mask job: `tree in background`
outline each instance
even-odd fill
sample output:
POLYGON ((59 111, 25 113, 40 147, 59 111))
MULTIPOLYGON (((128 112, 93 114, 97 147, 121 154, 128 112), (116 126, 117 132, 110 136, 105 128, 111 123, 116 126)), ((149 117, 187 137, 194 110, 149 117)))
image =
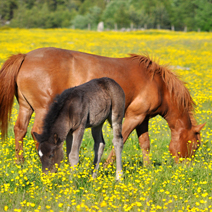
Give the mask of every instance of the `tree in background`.
POLYGON ((170 11, 170 16, 171 24, 174 25, 176 30, 184 30, 184 29, 186 26, 188 30, 192 30, 195 26, 195 14, 196 8, 195 1, 193 0, 173 0, 172 5, 172 7, 170 11))
POLYGON ((154 20, 153 27, 155 28, 159 27, 163 29, 169 29, 171 24, 170 23, 169 15, 165 6, 165 5, 160 2, 156 4, 157 5, 153 8, 154 20))
POLYGON ((73 9, 72 13, 65 7, 61 5, 57 5, 57 10, 53 11, 50 11, 48 3, 43 3, 45 4, 35 4, 31 9, 27 9, 27 4, 23 4, 21 7, 20 5, 16 11, 15 9, 14 17, 11 21, 10 27, 32 28, 50 28, 65 27, 69 27, 72 16, 76 14, 75 10, 73 9))
POLYGON ((125 27, 129 27, 130 22, 130 18, 129 9, 128 9, 130 5, 128 1, 110 1, 107 5, 102 15, 102 19, 104 22, 106 27, 109 28, 114 28, 114 24, 117 24, 119 29, 120 28, 125 27))
POLYGON ((184 30, 185 26, 188 31, 200 29, 206 31, 212 30, 212 21, 211 17, 212 13, 212 0, 131 0, 0 0, 0 24, 4 25, 11 21, 9 26, 14 27, 30 28, 33 27, 47 28, 62 27, 73 27, 82 29, 86 28, 90 25, 91 29, 95 29, 99 21, 103 21, 106 28, 112 29, 116 26, 119 28, 129 28, 133 26, 137 28, 144 28, 142 27, 152 28, 171 29, 172 24, 175 28, 175 30, 184 30))
POLYGON ((129 13, 131 24, 133 24, 133 27, 138 28, 144 28, 145 24, 149 23, 148 22, 148 16, 145 12, 144 8, 136 9, 136 6, 132 5, 130 5, 129 9, 129 13))
POLYGON ((195 2, 198 8, 196 11, 195 22, 196 20, 196 26, 200 29, 204 31, 208 31, 212 30, 212 1, 210 0, 196 0, 195 2))
POLYGON ((0 0, 0 21, 2 21, 4 25, 5 20, 6 21, 8 21, 12 19, 14 14, 14 10, 17 9, 18 5, 17 1, 15 0, 0 0))
POLYGON ((95 28, 100 20, 101 10, 102 9, 96 6, 95 6, 91 8, 90 8, 88 12, 84 16, 82 15, 78 15, 73 19, 71 23, 72 23, 72 27, 80 29, 88 28, 89 23, 91 28, 95 28))
POLYGON ((79 14, 84 15, 85 15, 89 12, 90 8, 97 7, 101 9, 101 11, 105 8, 106 4, 105 0, 85 0, 81 6, 79 8, 79 14))
POLYGON ((100 20, 100 18, 102 11, 105 7, 105 1, 103 0, 85 0, 81 5, 80 3, 78 9, 78 13, 71 21, 71 26, 75 28, 82 29, 88 28, 88 24, 90 24, 91 29, 95 29, 97 25, 100 20))

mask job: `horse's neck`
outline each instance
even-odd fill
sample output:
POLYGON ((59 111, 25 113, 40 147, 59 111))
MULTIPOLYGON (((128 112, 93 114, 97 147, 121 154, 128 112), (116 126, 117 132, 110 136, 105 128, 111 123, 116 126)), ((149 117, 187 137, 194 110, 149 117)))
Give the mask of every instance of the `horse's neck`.
POLYGON ((183 107, 179 107, 176 103, 175 101, 174 101, 170 98, 168 101, 167 99, 165 103, 166 105, 166 111, 167 111, 163 117, 164 117, 168 124, 172 132, 175 131, 175 132, 178 131, 183 128, 186 129, 190 129, 192 125, 190 116, 189 111, 185 110, 183 107))
POLYGON ((192 126, 191 119, 189 111, 183 108, 183 104, 182 106, 179 106, 172 96, 168 93, 166 93, 163 103, 164 111, 167 111, 162 114, 162 115, 167 122, 171 131, 177 131, 180 129, 178 128, 190 129, 192 126))

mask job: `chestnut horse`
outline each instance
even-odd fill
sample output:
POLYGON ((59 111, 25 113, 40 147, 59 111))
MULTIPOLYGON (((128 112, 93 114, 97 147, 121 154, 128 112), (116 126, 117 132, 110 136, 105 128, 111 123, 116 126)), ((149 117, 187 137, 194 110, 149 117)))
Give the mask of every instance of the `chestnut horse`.
MULTIPOLYGON (((62 93, 65 89, 85 83, 95 78, 108 77, 113 79, 123 88, 125 95, 125 119, 122 128, 123 142, 125 142, 132 131, 136 129, 140 146, 143 153, 143 159, 145 164, 149 162, 150 139, 148 133, 148 123, 150 118, 159 114, 167 121, 171 131, 171 141, 169 147, 170 152, 177 163, 180 157, 186 158, 192 156, 199 145, 200 139, 200 131, 205 124, 197 125, 193 115, 194 103, 188 90, 180 79, 165 66, 161 66, 146 56, 135 55, 125 58, 112 58, 100 56, 79 52, 49 47, 37 49, 25 54, 19 54, 11 56, 4 64, 0 72, 0 128, 4 139, 7 133, 8 123, 15 95, 19 103, 19 111, 17 120, 14 127, 15 137, 16 158, 23 162, 23 139, 27 131, 27 127, 33 111, 35 112, 35 118, 31 133, 34 139, 33 132, 42 133, 42 128, 43 120, 50 104, 56 95, 62 93)), ((107 160, 108 163, 114 154, 112 151, 107 160)))

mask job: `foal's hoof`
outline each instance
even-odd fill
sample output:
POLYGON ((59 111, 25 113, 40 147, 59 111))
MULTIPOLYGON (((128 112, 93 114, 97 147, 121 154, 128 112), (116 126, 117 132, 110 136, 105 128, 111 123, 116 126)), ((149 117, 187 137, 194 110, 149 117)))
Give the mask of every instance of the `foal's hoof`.
POLYGON ((122 171, 116 171, 116 180, 117 182, 121 182, 122 181, 123 173, 122 171))
POLYGON ((95 179, 97 178, 97 171, 95 169, 92 174, 92 178, 95 179))

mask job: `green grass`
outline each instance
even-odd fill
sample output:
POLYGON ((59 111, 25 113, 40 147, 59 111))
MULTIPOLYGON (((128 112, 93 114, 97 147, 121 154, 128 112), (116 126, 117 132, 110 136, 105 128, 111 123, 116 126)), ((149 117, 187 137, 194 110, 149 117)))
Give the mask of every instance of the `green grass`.
MULTIPOLYGON (((170 138, 170 131, 165 122, 160 117, 156 117, 150 122, 151 149, 152 161, 151 165, 144 167, 142 163, 142 155, 138 144, 136 135, 134 131, 124 146, 123 155, 123 169, 124 175, 121 183, 115 182, 115 166, 110 166, 104 169, 101 164, 97 179, 92 179, 90 175, 94 156, 93 151, 93 142, 90 130, 86 130, 80 152, 80 163, 76 171, 70 171, 69 165, 66 158, 62 164, 57 174, 46 176, 42 176, 41 171, 41 164, 39 160, 32 140, 28 132, 24 143, 25 161, 24 165, 18 165, 14 163, 14 141, 11 139, 7 142, 2 143, 0 155, 2 159, 0 165, 1 172, 0 176, 1 196, 0 208, 4 208, 5 205, 9 207, 9 212, 19 208, 23 211, 34 211, 37 209, 41 211, 77 211, 79 210, 84 211, 88 210, 95 211, 136 211, 140 210, 149 211, 159 210, 160 211, 187 210, 197 208, 201 211, 206 208, 210 208, 212 204, 211 193, 212 171, 212 164, 211 143, 207 142, 198 150, 196 158, 192 163, 186 164, 175 164, 167 151, 170 138), (4 149, 9 152, 3 152, 4 149)), ((104 127, 104 134, 106 146, 102 161, 103 164, 111 149, 111 144, 112 132, 106 124, 104 127)))
POLYGON ((42 175, 41 166, 30 132, 33 124, 33 117, 30 123, 27 134, 24 140, 24 152, 25 160, 24 164, 19 165, 15 163, 15 147, 13 127, 17 117, 18 107, 17 102, 14 108, 8 132, 8 139, 0 142, 0 211, 64 211, 168 211, 212 211, 212 205, 212 87, 212 73, 211 69, 212 65, 211 55, 212 47, 212 33, 176 33, 165 31, 160 32, 154 31, 126 33, 108 32, 98 33, 82 31, 54 30, 44 30, 34 29, 32 30, 1 30, 0 35, 0 41, 2 45, 0 49, 0 62, 5 61, 8 56, 18 51, 25 52, 43 46, 54 46, 90 52, 103 55, 118 57, 124 56, 128 53, 139 53, 147 51, 151 54, 161 57, 161 63, 168 63, 174 66, 187 67, 191 70, 176 70, 188 84, 187 85, 197 105, 196 110, 196 117, 198 124, 207 122, 201 133, 202 137, 202 145, 198 150, 195 158, 189 163, 175 164, 169 153, 168 147, 171 137, 169 128, 165 120, 158 116, 150 120, 149 131, 151 146, 150 156, 152 163, 148 166, 143 166, 142 156, 135 130, 130 136, 124 146, 122 157, 123 169, 123 178, 121 182, 115 182, 115 164, 103 169, 103 165, 112 148, 112 131, 106 123, 103 129, 106 146, 96 180, 91 178, 91 172, 94 154, 93 149, 93 141, 90 130, 86 130, 80 150, 80 162, 76 170, 71 170, 65 157, 57 174, 42 175))

